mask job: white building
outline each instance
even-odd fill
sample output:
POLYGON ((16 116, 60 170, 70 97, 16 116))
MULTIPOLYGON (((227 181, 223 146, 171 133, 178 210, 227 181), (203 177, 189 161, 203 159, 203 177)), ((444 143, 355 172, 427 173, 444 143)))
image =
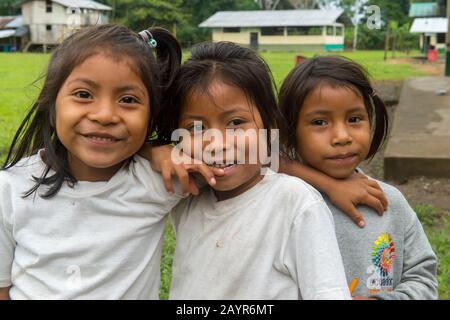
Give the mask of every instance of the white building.
POLYGON ((429 46, 433 46, 441 53, 445 52, 446 48, 446 35, 448 28, 448 18, 444 17, 433 17, 429 18, 416 18, 413 23, 410 30, 411 33, 421 33, 420 44, 420 48, 426 51, 429 46))
POLYGON ((241 45, 264 50, 300 50, 304 51, 331 50, 336 50, 340 51, 344 49, 344 42, 345 26, 353 24, 342 9, 334 9, 324 10, 266 10, 244 11, 223 11, 217 12, 199 25, 201 27, 212 28, 212 41, 230 41, 241 45))
POLYGON ((72 30, 80 28, 84 26, 109 23, 109 13, 113 8, 90 0, 30 0, 21 2, 21 6, 23 19, 23 24, 29 28, 30 34, 30 41, 25 49, 32 45, 43 45, 45 50, 47 45, 55 45, 61 42, 66 34, 72 30))
POLYGON ((22 49, 29 41, 29 33, 28 28, 23 25, 23 21, 22 16, 5 16, 0 18, 0 52, 18 51, 22 49))

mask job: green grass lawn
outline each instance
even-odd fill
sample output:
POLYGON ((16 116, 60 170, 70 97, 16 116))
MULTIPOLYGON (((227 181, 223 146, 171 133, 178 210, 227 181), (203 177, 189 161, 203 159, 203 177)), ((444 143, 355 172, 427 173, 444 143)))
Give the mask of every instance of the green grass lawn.
MULTIPOLYGON (((12 54, 0 53, 0 161, 4 160, 6 151, 16 130, 26 111, 37 96, 39 89, 32 84, 45 70, 50 55, 38 54, 26 54, 18 53, 12 54)), ((441 217, 436 217, 432 207, 425 205, 419 205, 416 210, 424 223, 427 233, 435 251, 438 255, 440 260, 439 269, 440 293, 441 299, 450 299, 450 238, 449 234, 450 226, 450 221, 441 217)), ((400 80, 408 77, 425 75, 408 64, 392 64, 383 62, 383 52, 379 51, 372 52, 364 51, 342 53, 342 54, 359 62, 365 66, 376 80, 400 80)), ((170 285, 171 266, 175 240, 172 228, 167 224, 163 252, 161 271, 161 290, 160 295, 162 299, 167 299, 170 285)), ((283 53, 279 52, 263 52, 262 55, 270 65, 276 82, 278 86, 294 65, 294 60, 296 53, 292 52, 283 53)), ((302 52, 301 54, 310 57, 315 53, 302 52)), ((406 55, 397 53, 398 58, 406 55)), ((184 58, 189 54, 185 53, 184 58)))
MULTIPOLYGON (((380 51, 358 51, 354 52, 337 52, 336 55, 341 55, 354 60, 363 65, 370 73, 374 80, 401 80, 408 77, 423 76, 423 72, 417 70, 409 64, 392 64, 383 60, 384 52, 380 51)), ((262 56, 269 64, 273 73, 277 85, 280 85, 283 79, 292 68, 294 64, 296 53, 294 52, 262 52, 262 56)), ((308 57, 313 57, 317 53, 311 52, 301 52, 301 55, 308 57)), ((395 58, 401 58, 410 57, 403 53, 397 53, 395 58)), ((319 55, 329 54, 324 52, 319 55)))
POLYGON ((49 55, 37 54, 14 54, 0 53, 0 148, 0 159, 1 161, 11 141, 11 139, 17 129, 27 110, 33 101, 37 96, 40 90, 32 83, 43 74, 44 74, 49 55))

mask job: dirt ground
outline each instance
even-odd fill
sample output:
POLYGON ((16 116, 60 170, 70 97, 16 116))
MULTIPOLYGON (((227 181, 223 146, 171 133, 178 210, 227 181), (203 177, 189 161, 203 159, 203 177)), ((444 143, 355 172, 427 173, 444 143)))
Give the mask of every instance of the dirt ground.
POLYGON ((423 177, 411 178, 400 183, 392 181, 385 180, 383 176, 383 156, 381 150, 370 163, 366 163, 361 166, 364 172, 370 176, 388 183, 398 188, 403 193, 410 204, 413 207, 419 204, 427 204, 431 205, 437 209, 440 215, 450 214, 450 179, 446 178, 434 179, 423 177))
POLYGON ((423 60, 412 57, 408 57, 410 58, 392 58, 388 60, 389 65, 390 64, 410 64, 416 69, 424 72, 430 75, 439 75, 443 74, 444 66, 445 68, 445 63, 443 59, 442 58, 435 62, 430 63, 423 60))
MULTIPOLYGON (((372 177, 386 182, 398 188, 405 196, 411 205, 413 207, 419 204, 427 204, 432 206, 437 209, 439 215, 446 215, 450 214, 450 179, 446 178, 437 179, 435 178, 420 177, 410 178, 402 182, 388 181, 384 179, 384 173, 383 158, 384 148, 369 162, 362 165, 361 167, 365 173, 372 177)), ((390 116, 390 123, 392 123, 396 105, 392 105, 388 107, 390 116)))

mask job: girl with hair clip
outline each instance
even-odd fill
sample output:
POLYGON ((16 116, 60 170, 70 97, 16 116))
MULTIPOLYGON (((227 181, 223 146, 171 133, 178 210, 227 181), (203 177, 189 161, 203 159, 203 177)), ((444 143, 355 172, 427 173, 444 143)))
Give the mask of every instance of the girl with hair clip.
MULTIPOLYGON (((0 289, 0 298, 15 299, 157 299, 160 280, 160 265, 165 217, 181 198, 180 192, 168 195, 161 176, 151 169, 149 162, 137 154, 156 126, 156 119, 162 107, 165 92, 181 62, 181 49, 176 39, 165 29, 151 28, 138 34, 121 25, 103 25, 82 29, 69 37, 52 53, 42 91, 16 133, 0 175, 0 289)), ((190 188, 186 180, 187 171, 197 171, 212 183, 213 172, 203 165, 172 169, 182 178, 184 192, 190 188)))
MULTIPOLYGON (((292 70, 282 84, 279 99, 280 108, 286 119, 288 133, 287 148, 295 161, 285 168, 288 174, 297 175, 295 160, 315 169, 335 179, 348 179, 357 172, 362 173, 358 167, 360 163, 373 157, 380 148, 386 138, 388 125, 387 111, 382 100, 372 87, 366 71, 359 65, 347 58, 328 56, 309 59, 292 70)), ((324 193, 323 195, 333 215, 336 233, 348 280, 355 299, 437 299, 436 257, 416 215, 402 194, 395 188, 378 180, 378 182, 388 201, 387 211, 383 217, 375 216, 371 208, 359 205, 358 209, 368 221, 364 229, 358 228, 324 193)), ((376 194, 380 192, 374 189, 370 192, 376 194)))
POLYGON ((205 187, 199 195, 182 200, 171 212, 177 239, 174 257, 170 299, 350 299, 349 292, 334 230, 332 216, 320 194, 308 184, 297 178, 277 173, 268 168, 263 168, 266 159, 260 155, 269 154, 274 147, 271 138, 249 133, 265 130, 279 129, 282 142, 284 123, 273 92, 273 80, 267 64, 253 51, 228 42, 206 42, 194 46, 190 57, 180 68, 168 91, 170 96, 166 111, 159 122, 161 137, 169 140, 177 128, 187 132, 180 143, 182 151, 192 158, 206 162, 211 168, 223 168, 224 175, 216 178, 216 184, 211 188, 205 187), (200 141, 200 152, 195 151, 196 140, 215 131, 221 134, 208 141, 200 141), (256 162, 251 161, 255 146, 258 146, 256 162), (208 150, 213 150, 213 158, 206 156, 208 150))

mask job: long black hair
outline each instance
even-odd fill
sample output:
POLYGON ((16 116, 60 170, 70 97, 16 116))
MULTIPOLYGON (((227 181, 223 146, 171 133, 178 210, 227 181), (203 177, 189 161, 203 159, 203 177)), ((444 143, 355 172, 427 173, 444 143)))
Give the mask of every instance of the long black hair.
POLYGON ((296 151, 297 145, 297 138, 296 136, 300 110, 308 94, 321 85, 328 85, 332 87, 345 87, 350 89, 362 97, 369 117, 372 133, 372 139, 370 148, 366 159, 371 159, 381 147, 387 137, 388 127, 388 114, 385 104, 379 95, 373 88, 370 82, 368 72, 359 64, 345 57, 333 56, 318 56, 307 60, 293 69, 285 79, 280 89, 279 98, 279 106, 287 122, 288 135, 286 144, 288 152, 293 159, 299 160, 299 156, 296 151))
POLYGON ((132 66, 145 85, 150 98, 150 114, 148 135, 156 129, 156 120, 161 109, 166 89, 172 81, 175 74, 181 63, 181 49, 177 40, 165 29, 154 27, 147 29, 157 42, 156 48, 152 49, 148 43, 138 34, 121 25, 108 24, 84 28, 68 37, 56 48, 51 57, 47 70, 42 90, 16 132, 1 170, 6 170, 17 164, 22 158, 33 155, 43 148, 45 149, 45 156, 46 168, 40 177, 33 177, 35 184, 31 189, 25 192, 24 198, 36 192, 41 185, 48 185, 48 190, 40 197, 47 198, 55 196, 66 180, 72 187, 77 181, 70 171, 67 151, 58 138, 55 127, 55 103, 58 92, 67 78, 75 67, 93 55, 106 51, 110 55, 114 57, 121 57, 125 56, 134 62, 132 66), (53 175, 48 176, 50 170, 56 171, 53 175))
MULTIPOLYGON (((159 138, 170 142, 172 131, 178 128, 181 111, 191 91, 196 90, 207 92, 213 79, 219 79, 225 83, 238 88, 244 92, 249 100, 255 105, 261 116, 265 130, 278 129, 280 134, 280 140, 283 141, 285 125, 280 111, 277 104, 275 91, 276 87, 269 66, 254 50, 242 47, 232 42, 223 41, 219 42, 204 42, 193 46, 191 56, 180 68, 168 91, 169 100, 166 106, 167 108, 161 115, 159 122, 159 138)), ((268 145, 270 149, 270 139, 268 135, 268 145)))

